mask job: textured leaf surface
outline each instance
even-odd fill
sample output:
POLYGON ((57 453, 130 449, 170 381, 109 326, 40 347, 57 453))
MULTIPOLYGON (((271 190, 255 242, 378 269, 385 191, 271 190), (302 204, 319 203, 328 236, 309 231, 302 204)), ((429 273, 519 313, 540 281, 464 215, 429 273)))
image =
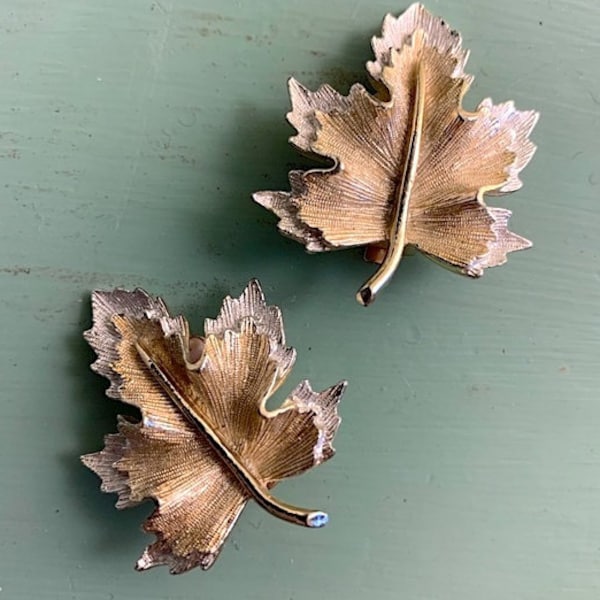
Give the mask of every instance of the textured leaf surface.
POLYGON ((410 245, 452 269, 476 278, 488 267, 503 264, 509 252, 529 247, 531 242, 507 230, 509 211, 487 207, 483 194, 504 194, 521 188, 519 174, 532 157, 535 147, 528 138, 539 116, 533 111, 517 111, 512 102, 494 105, 490 99, 483 100, 473 114, 461 108, 462 99, 473 78, 463 72, 468 52, 462 48, 461 38, 440 19, 433 16, 417 3, 399 17, 386 16, 381 37, 372 39, 375 60, 366 66, 378 90, 375 96, 357 83, 345 97, 326 84, 313 93, 292 78, 289 85, 292 109, 287 118, 298 132, 290 141, 301 150, 334 160, 333 168, 290 172, 291 192, 256 192, 255 200, 280 217, 279 230, 304 244, 311 253, 357 246, 379 246, 385 249, 391 245, 396 220, 403 219, 402 246, 410 245), (423 87, 423 117, 419 129, 418 159, 409 152, 415 132, 412 123, 417 104, 416 89, 423 87), (408 198, 401 195, 407 184, 407 167, 414 157, 416 172, 408 198))
POLYGON ((258 282, 252 281, 239 299, 227 298, 217 319, 206 321, 199 357, 192 356, 191 343, 200 341, 190 336, 188 324, 182 317, 171 318, 163 302, 140 290, 93 293, 94 326, 85 336, 99 355, 92 368, 110 380, 109 395, 140 408, 142 419, 139 423, 120 418, 117 434, 107 435, 104 450, 84 456, 82 461, 102 478, 102 491, 118 493, 117 508, 129 507, 151 497, 158 506, 144 525, 145 530, 156 534, 157 540, 145 550, 136 567, 141 570, 162 564, 168 565, 172 573, 180 573, 198 565, 205 569, 211 567, 237 518, 251 495, 191 420, 162 387, 140 355, 139 346, 151 349, 153 360, 175 381, 192 408, 192 416, 207 422, 250 473, 268 489, 287 476, 297 475, 333 456, 332 442, 340 421, 336 410, 345 382, 316 394, 305 381, 299 385, 277 411, 266 410, 265 403, 292 368, 295 351, 286 347, 280 310, 267 305, 258 282))

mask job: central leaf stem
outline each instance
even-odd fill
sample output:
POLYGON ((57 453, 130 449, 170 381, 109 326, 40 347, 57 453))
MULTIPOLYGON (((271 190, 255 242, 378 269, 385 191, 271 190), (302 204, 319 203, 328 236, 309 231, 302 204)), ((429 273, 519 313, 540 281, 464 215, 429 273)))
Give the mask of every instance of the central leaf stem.
POLYGON ((167 370, 162 367, 152 355, 151 350, 138 342, 136 348, 139 355, 150 372, 175 405, 192 425, 201 432, 215 452, 249 494, 254 498, 257 503, 274 516, 295 524, 313 528, 324 526, 328 521, 327 513, 299 508, 278 500, 271 495, 267 489, 244 465, 236 453, 229 448, 214 428, 198 411, 194 409, 167 370))
POLYGON ((420 62, 416 68, 413 98, 413 106, 411 124, 408 137, 407 154, 402 178, 395 191, 395 201, 388 247, 385 257, 376 273, 362 286, 357 294, 357 299, 362 305, 367 306, 375 300, 378 293, 389 281, 400 263, 406 242, 406 233, 410 200, 417 172, 423 127, 425 98, 425 88, 423 80, 423 68, 420 62))

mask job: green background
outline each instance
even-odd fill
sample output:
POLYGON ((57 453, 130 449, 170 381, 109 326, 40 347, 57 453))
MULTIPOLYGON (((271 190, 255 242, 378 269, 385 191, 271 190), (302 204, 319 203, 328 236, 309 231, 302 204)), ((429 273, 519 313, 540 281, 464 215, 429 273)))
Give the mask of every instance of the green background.
POLYGON ((288 168, 309 164, 288 146, 286 77, 293 75, 312 88, 325 81, 343 90, 365 77, 364 64, 371 56, 369 42, 386 12, 400 13, 407 5, 387 1, 145 0, 3 0, 0 9, 0 332, 0 599, 255 599, 594 600, 600 597, 600 268, 598 260, 600 169, 600 5, 594 0, 495 0, 430 2, 428 7, 462 32, 476 79, 466 103, 471 107, 486 95, 540 110, 542 118, 533 135, 540 150, 523 175, 525 188, 499 203, 514 210, 513 229, 534 241, 534 249, 511 256, 508 264, 475 282, 461 278, 420 257, 407 258, 381 298, 367 310, 355 303, 354 292, 373 269, 355 250, 313 257, 275 231, 275 217, 249 200, 253 190, 286 188, 288 168), (307 376, 318 389, 348 377, 335 460, 278 488, 280 498, 329 510, 333 521, 322 531, 295 529, 249 504, 213 570, 171 578, 165 568, 138 575, 132 566, 149 538, 138 530, 151 505, 118 513, 113 497, 99 493, 98 479, 79 464, 77 455, 98 449, 122 407, 102 395, 107 383, 88 369, 93 356, 80 335, 90 324, 89 291, 137 284, 165 297, 173 311, 186 313, 198 331, 205 316, 214 316, 225 293, 238 294, 253 275, 261 279, 269 300, 283 308, 289 342, 298 349, 299 359, 285 391, 307 376))

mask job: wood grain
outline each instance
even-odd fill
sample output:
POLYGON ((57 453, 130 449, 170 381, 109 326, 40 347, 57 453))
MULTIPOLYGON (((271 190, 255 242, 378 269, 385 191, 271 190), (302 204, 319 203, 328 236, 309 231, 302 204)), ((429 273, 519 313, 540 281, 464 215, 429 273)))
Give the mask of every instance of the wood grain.
POLYGON ((6 0, 1 4, 0 207, 0 390, 0 599, 147 599, 236 598, 468 600, 594 600, 600 595, 600 277, 598 236, 600 231, 600 84, 598 80, 600 7, 594 0, 434 1, 427 6, 461 31, 472 56, 467 69, 477 76, 466 105, 488 96, 539 109, 542 117, 533 137, 540 150, 523 176, 525 187, 506 201, 516 230, 534 241, 534 248, 476 282, 465 281, 416 256, 404 261, 385 295, 367 311, 353 302, 354 285, 372 271, 356 252, 313 257, 277 234, 272 217, 250 201, 253 190, 284 188, 290 166, 306 166, 288 146, 286 77, 294 75, 313 88, 326 81, 342 89, 361 77, 383 15, 406 7, 383 1, 109 0, 95 4, 71 0, 6 0), (114 428, 117 405, 103 396, 104 382, 87 369, 92 357, 80 334, 90 323, 89 290, 140 285, 169 299, 172 311, 187 313, 197 328, 205 316, 214 316, 225 293, 237 293, 252 276, 260 277, 270 301, 283 307, 288 341, 300 351, 296 369, 319 387, 349 377, 335 459, 317 471, 281 486, 281 497, 323 506, 331 514, 331 525, 319 532, 286 527, 251 505, 235 529, 215 570, 174 579, 159 571, 141 575, 133 572, 134 559, 149 539, 135 529, 152 507, 117 513, 77 457, 100 448, 102 434, 114 428))

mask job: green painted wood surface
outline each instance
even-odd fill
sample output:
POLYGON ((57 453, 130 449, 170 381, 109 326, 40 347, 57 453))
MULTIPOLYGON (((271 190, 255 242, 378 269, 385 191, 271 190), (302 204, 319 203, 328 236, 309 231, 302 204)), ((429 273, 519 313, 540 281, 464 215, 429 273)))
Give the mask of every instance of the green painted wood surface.
POLYGON ((252 190, 285 186, 288 167, 307 164, 288 147, 286 78, 292 74, 311 87, 326 81, 344 89, 357 78, 363 80, 370 40, 385 13, 406 7, 385 1, 149 0, 4 0, 0 7, 0 330, 0 599, 186 599, 199 598, 481 600, 590 600, 600 598, 600 247, 600 80, 600 5, 594 0, 493 0, 432 2, 429 7, 463 33, 476 80, 468 99, 471 106, 487 95, 541 111, 543 117, 534 135, 540 151, 524 174, 525 188, 504 202, 515 211, 514 228, 536 244, 475 283, 458 277, 417 256, 404 261, 391 286, 368 311, 354 303, 354 291, 372 269, 355 251, 312 257, 276 233, 273 217, 249 200, 252 190), (172 578, 164 569, 138 575, 131 567, 148 538, 138 528, 151 505, 120 513, 76 457, 98 448, 122 407, 102 396, 106 383, 87 369, 92 357, 80 334, 90 323, 89 293, 92 289, 140 285, 165 296, 173 310, 186 312, 196 326, 215 313, 224 293, 238 293, 251 275, 262 279, 270 300, 283 307, 289 340, 300 355, 288 388, 305 376, 321 387, 345 377, 350 379, 334 461, 281 487, 283 498, 328 509, 333 521, 324 531, 305 531, 279 522, 252 505, 245 511, 213 571, 172 578))

